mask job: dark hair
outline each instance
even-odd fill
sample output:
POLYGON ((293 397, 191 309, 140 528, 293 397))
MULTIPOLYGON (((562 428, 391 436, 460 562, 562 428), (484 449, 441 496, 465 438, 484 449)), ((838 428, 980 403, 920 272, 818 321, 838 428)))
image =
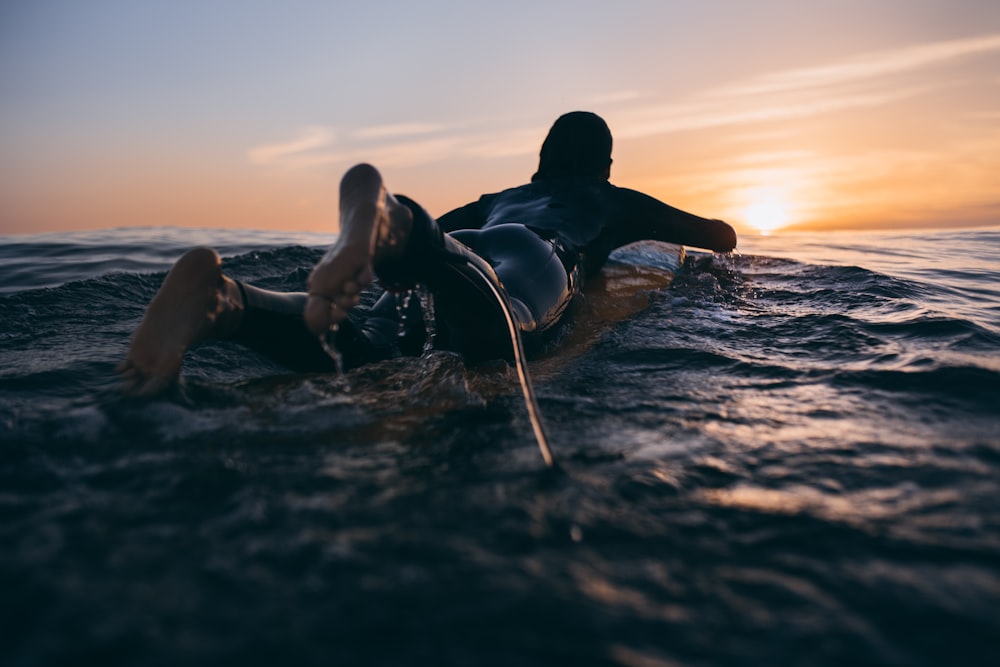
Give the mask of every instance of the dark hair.
POLYGON ((549 131, 541 147, 538 171, 533 175, 532 180, 563 177, 595 177, 600 175, 611 165, 612 136, 608 126, 602 118, 594 113, 582 111, 575 111, 564 114, 557 119, 549 131))

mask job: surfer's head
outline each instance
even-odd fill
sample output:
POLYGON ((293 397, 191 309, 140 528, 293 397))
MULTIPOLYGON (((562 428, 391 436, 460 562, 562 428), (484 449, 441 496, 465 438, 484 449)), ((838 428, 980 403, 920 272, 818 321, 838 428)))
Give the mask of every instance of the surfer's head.
POLYGON ((575 111, 561 116, 555 121, 541 147, 538 171, 532 177, 532 181, 547 178, 572 177, 600 177, 607 179, 611 163, 612 135, 605 121, 599 116, 591 112, 575 111))

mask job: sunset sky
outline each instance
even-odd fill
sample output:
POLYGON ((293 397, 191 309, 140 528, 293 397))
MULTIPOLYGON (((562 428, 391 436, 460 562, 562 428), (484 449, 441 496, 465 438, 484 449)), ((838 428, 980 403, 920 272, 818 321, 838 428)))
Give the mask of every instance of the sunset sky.
POLYGON ((560 112, 587 108, 604 116, 616 137, 612 180, 701 215, 726 219, 746 233, 772 226, 812 228, 957 227, 1000 223, 1000 0, 625 0, 603 3, 535 0, 498 2, 373 0, 363 3, 231 0, 21 0, 0 3, 0 234, 160 225, 314 231, 335 230, 336 185, 342 171, 359 160, 379 165, 392 189, 417 198, 435 215, 531 177, 543 135, 560 112))

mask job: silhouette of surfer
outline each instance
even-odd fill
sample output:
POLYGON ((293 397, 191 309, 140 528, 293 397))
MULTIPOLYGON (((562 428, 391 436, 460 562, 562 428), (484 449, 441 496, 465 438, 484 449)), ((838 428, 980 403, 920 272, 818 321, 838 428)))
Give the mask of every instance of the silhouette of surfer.
POLYGON ((736 232, 726 223, 694 216, 637 191, 610 184, 612 134, 598 115, 577 110, 557 118, 541 146, 538 169, 527 184, 484 196, 435 220, 413 200, 389 192, 375 166, 360 164, 347 171, 340 182, 340 234, 309 275, 307 292, 285 293, 264 290, 224 275, 217 252, 199 247, 182 256, 168 274, 135 333, 125 359, 118 367, 128 392, 142 396, 159 392, 176 382, 185 352, 192 344, 212 338, 238 341, 297 371, 321 371, 336 368, 320 339, 328 337, 348 368, 421 348, 423 327, 412 327, 399 337, 401 309, 407 322, 422 322, 417 299, 401 306, 396 293, 424 283, 435 297, 435 346, 460 352, 469 361, 511 357, 511 339, 493 287, 506 296, 521 336, 529 348, 542 343, 562 320, 586 278, 599 271, 613 249, 641 240, 656 240, 724 252, 736 248, 736 232), (358 307, 362 291, 376 280, 388 291, 368 310, 358 307))

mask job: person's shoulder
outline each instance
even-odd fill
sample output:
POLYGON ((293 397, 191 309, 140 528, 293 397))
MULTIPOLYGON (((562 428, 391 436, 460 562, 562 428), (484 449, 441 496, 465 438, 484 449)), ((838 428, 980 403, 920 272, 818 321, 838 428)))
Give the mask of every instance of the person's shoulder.
POLYGON ((508 187, 498 192, 487 195, 482 195, 485 197, 494 197, 501 196, 512 193, 517 193, 530 192, 537 189, 537 182, 529 182, 508 187))
POLYGON ((608 189, 616 194, 628 197, 650 197, 650 196, 638 190, 631 188, 616 185, 607 180, 606 182, 608 189))
POLYGON ((521 185, 512 186, 496 192, 481 195, 478 202, 481 206, 489 207, 499 202, 503 202, 518 201, 535 197, 541 192, 536 183, 526 183, 521 185))

